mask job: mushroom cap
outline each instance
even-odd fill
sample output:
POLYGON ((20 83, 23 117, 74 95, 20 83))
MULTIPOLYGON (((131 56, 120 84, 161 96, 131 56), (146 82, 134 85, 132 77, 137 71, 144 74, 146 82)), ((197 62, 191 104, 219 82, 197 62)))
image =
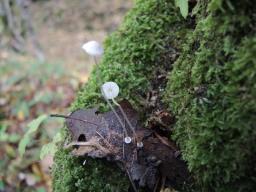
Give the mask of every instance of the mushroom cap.
POLYGON ((119 93, 119 89, 118 85, 114 82, 105 82, 102 86, 102 88, 101 86, 103 96, 107 99, 113 99, 117 97, 119 93))
POLYGON ((127 144, 131 143, 132 140, 131 137, 125 137, 124 140, 125 143, 127 144))
POLYGON ((143 146, 143 142, 137 142, 137 146, 138 148, 142 148, 143 146))
POLYGON ((96 41, 90 41, 88 42, 84 44, 83 43, 82 49, 88 54, 92 56, 101 56, 104 52, 104 50, 101 44, 96 41))

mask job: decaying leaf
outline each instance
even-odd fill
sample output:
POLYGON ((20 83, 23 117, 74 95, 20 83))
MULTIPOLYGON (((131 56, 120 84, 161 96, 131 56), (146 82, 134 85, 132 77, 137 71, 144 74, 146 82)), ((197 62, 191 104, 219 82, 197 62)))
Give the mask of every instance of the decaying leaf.
POLYGON ((74 142, 68 145, 79 145, 79 147, 78 148, 73 150, 72 153, 77 156, 81 156, 86 155, 93 157, 100 158, 106 157, 107 155, 115 153, 116 152, 108 148, 102 144, 100 144, 99 138, 95 137, 92 137, 89 141, 85 142, 74 142))
MULTIPOLYGON (((133 183, 137 183, 140 187, 144 187, 151 191, 157 188, 159 178, 166 178, 171 181, 172 185, 180 185, 185 181, 188 176, 188 173, 186 165, 182 160, 177 157, 177 147, 166 139, 153 131, 142 127, 139 121, 138 114, 127 101, 120 103, 135 130, 138 139, 143 142, 143 147, 138 149, 136 141, 131 130, 127 132, 132 138, 132 143, 126 145, 123 141, 124 137, 123 129, 113 112, 99 113, 97 109, 78 110, 73 112, 66 120, 67 127, 70 131, 73 141, 65 147, 77 146, 73 149, 72 154, 78 156, 89 156, 95 158, 106 158, 107 160, 114 161, 122 165, 123 169, 126 171, 133 183)), ((116 112, 122 117, 121 112, 117 107, 116 112)))

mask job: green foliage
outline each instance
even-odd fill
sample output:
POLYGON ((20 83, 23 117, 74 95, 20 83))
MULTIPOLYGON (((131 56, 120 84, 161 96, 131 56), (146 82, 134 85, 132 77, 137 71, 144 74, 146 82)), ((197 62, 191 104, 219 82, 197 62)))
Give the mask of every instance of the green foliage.
POLYGON ((0 180, 0 190, 3 191, 4 189, 4 182, 0 180))
POLYGON ((54 155, 58 148, 57 145, 58 143, 64 140, 62 133, 59 131, 54 137, 52 141, 52 142, 49 143, 44 145, 43 146, 40 153, 40 159, 42 159, 47 155, 52 154, 50 155, 54 155))
MULTIPOLYGON (((56 113, 60 113, 61 105, 69 100, 72 95, 72 90, 76 88, 78 80, 67 70, 63 64, 59 63, 43 63, 29 58, 25 55, 21 57, 7 50, 3 52, 0 62, 0 96, 1 100, 0 115, 0 141, 1 145, 0 166, 0 177, 5 185, 3 191, 36 191, 37 188, 49 181, 45 179, 49 173, 45 173, 39 174, 32 169, 39 159, 39 154, 43 144, 50 142, 57 129, 63 126, 63 119, 48 119, 42 124, 38 130, 30 135, 30 140, 22 144, 24 145, 28 142, 26 149, 24 154, 22 159, 20 158, 17 145, 27 130, 27 123, 44 113, 51 111, 56 113), (28 186, 24 180, 20 180, 16 177, 21 172, 36 178, 37 185, 28 186), (75 84, 71 86, 70 81, 75 81, 75 84), (10 178, 13 182, 9 182, 10 178), (68 93, 65 88, 68 88, 68 93)), ((1 181, 0 183, 0 192, 1 190, 1 181)), ((62 108, 62 113, 65 113, 62 108)))
POLYGON ((36 119, 32 121, 28 124, 28 129, 27 131, 21 140, 20 140, 18 148, 18 152, 22 157, 25 152, 26 147, 29 143, 31 139, 33 133, 35 133, 38 129, 40 125, 48 116, 44 114, 45 115, 41 115, 36 119))
POLYGON ((256 186, 255 157, 256 133, 255 124, 256 104, 255 100, 256 96, 255 86, 256 88, 256 62, 255 58, 256 52, 256 43, 255 28, 251 23, 255 23, 255 17, 253 17, 256 7, 251 1, 228 1, 212 0, 206 8, 201 1, 199 2, 201 9, 196 16, 197 18, 197 25, 195 30, 192 34, 187 36, 187 43, 184 45, 182 54, 176 62, 170 76, 166 96, 166 100, 169 104, 171 110, 175 113, 177 120, 175 127, 175 138, 179 144, 182 150, 184 159, 187 161, 190 169, 194 174, 199 188, 203 191, 254 191, 256 186))
POLYGON ((16 143, 19 141, 20 137, 20 135, 13 133, 11 134, 7 133, 7 131, 8 125, 5 124, 1 125, 0 123, 0 142, 3 142, 16 143))
POLYGON ((3 32, 5 27, 4 24, 2 17, 0 15, 0 36, 3 32))
POLYGON ((46 192, 46 189, 42 187, 38 187, 40 188, 36 189, 36 192, 46 192))
POLYGON ((175 3, 177 7, 179 7, 181 14, 185 19, 188 15, 188 9, 189 5, 188 4, 188 0, 175 0, 175 3))

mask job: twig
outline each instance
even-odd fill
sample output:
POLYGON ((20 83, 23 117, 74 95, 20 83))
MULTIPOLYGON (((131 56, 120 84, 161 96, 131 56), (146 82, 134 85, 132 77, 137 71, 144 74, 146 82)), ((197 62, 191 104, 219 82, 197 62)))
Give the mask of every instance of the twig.
POLYGON ((158 134, 156 133, 154 133, 155 135, 161 142, 162 143, 167 146, 169 147, 175 151, 177 151, 178 150, 176 146, 175 148, 175 146, 164 139, 158 134))
MULTIPOLYGON (((19 44, 23 44, 24 40, 20 34, 21 34, 20 31, 17 31, 18 28, 15 26, 14 26, 15 24, 13 16, 10 5, 10 0, 3 0, 2 3, 6 16, 7 20, 8 27, 10 31, 14 37, 15 39, 18 43, 19 44)), ((22 46, 18 46, 16 47, 20 47, 22 46)), ((23 50, 18 50, 21 51, 23 50)))
MULTIPOLYGON (((123 160, 125 160, 125 147, 124 142, 122 142, 122 148, 123 152, 122 150, 123 154, 123 160)), ((123 140, 124 140, 125 137, 123 133, 123 140)))
POLYGON ((153 192, 156 192, 160 179, 160 177, 158 177, 157 181, 154 188, 153 192))
POLYGON ((21 1, 17 1, 17 5, 18 5, 21 11, 21 15, 24 21, 25 21, 27 32, 29 36, 31 39, 32 44, 34 48, 34 52, 36 56, 40 61, 44 61, 45 59, 44 54, 41 47, 39 42, 36 36, 35 30, 31 20, 31 16, 29 12, 27 3, 29 3, 25 0, 19 0, 21 1))
POLYGON ((103 140, 110 148, 112 152, 113 151, 112 148, 113 148, 111 144, 97 131, 96 132, 103 140))
POLYGON ((55 114, 51 114, 50 117, 58 117, 68 119, 74 120, 81 121, 85 123, 88 123, 96 126, 99 127, 99 125, 95 123, 85 120, 80 119, 67 116, 63 115, 55 114))
POLYGON ((110 150, 109 150, 106 148, 102 146, 98 143, 97 143, 94 141, 90 141, 86 142, 72 142, 66 146, 65 147, 65 148, 69 148, 76 145, 81 146, 90 146, 95 147, 100 150, 106 153, 111 153, 110 150))
POLYGON ((161 191, 165 189, 164 188, 166 180, 166 176, 162 176, 162 180, 161 189, 160 188, 161 191))

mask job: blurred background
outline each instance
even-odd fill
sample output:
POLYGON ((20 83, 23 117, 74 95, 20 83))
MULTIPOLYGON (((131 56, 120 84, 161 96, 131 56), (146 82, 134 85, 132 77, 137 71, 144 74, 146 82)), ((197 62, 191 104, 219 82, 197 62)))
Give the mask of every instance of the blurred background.
POLYGON ((68 114, 68 108, 80 86, 87 81, 93 62, 81 49, 82 44, 90 40, 96 40, 102 43, 107 35, 116 29, 121 22, 125 13, 132 5, 131 0, 0 0, 0 192, 25 191, 31 191, 40 192, 51 191, 51 180, 49 167, 52 165, 52 156, 48 155, 43 160, 39 160, 40 151, 42 146, 50 142, 56 133, 63 125, 63 119, 49 119, 44 123, 28 145, 25 155, 21 158, 17 150, 19 141, 27 130, 27 126, 30 121, 42 114, 50 114, 54 113, 63 114, 68 114))

